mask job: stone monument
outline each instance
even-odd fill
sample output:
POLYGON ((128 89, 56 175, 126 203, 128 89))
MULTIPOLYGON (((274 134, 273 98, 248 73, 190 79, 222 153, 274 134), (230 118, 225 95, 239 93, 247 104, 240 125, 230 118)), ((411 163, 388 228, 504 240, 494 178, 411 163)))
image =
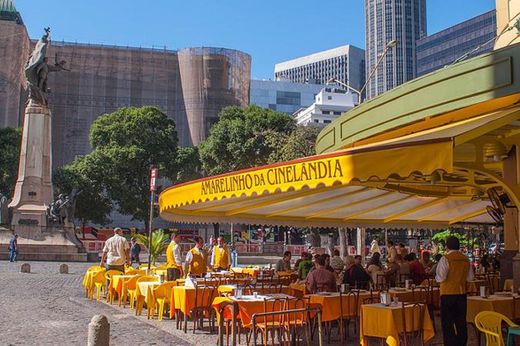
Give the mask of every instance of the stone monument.
MULTIPOLYGON (((47 77, 50 72, 66 70, 64 61, 55 61, 54 65, 50 65, 46 56, 46 52, 50 42, 50 29, 46 28, 45 33, 38 41, 25 66, 25 75, 28 83, 29 95, 25 110, 18 176, 13 197, 9 207, 11 211, 11 227, 19 237, 18 242, 20 249, 19 258, 27 260, 87 260, 81 243, 75 235, 72 220, 60 217, 59 221, 48 217, 48 210, 53 203, 52 174, 52 128, 51 123, 52 119, 48 104, 48 97, 47 77)), ((0 231, 0 246, 9 240, 9 232, 0 231)), ((61 207, 65 201, 60 201, 61 207)))

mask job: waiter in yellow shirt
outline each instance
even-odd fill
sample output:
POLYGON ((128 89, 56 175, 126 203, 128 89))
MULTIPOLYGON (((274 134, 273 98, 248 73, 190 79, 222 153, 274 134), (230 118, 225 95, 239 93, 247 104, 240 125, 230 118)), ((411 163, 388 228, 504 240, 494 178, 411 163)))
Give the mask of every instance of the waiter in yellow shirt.
POLYGON ((211 257, 211 267, 216 271, 220 271, 229 270, 231 262, 231 257, 229 248, 226 244, 223 237, 221 235, 217 241, 217 245, 214 246, 211 257))
POLYGON ((460 252, 460 243, 458 238, 454 237, 448 237, 446 243, 447 253, 438 261, 436 272, 436 281, 440 283, 441 315, 441 323, 443 332, 444 346, 463 346, 467 344, 467 327, 466 323, 467 303, 467 297, 466 282, 473 279, 473 272, 468 258, 460 252))
POLYGON ((197 277, 201 277, 205 275, 207 271, 207 257, 206 252, 204 249, 204 241, 201 236, 194 237, 195 245, 186 255, 185 268, 185 274, 197 277))
POLYGON ((166 266, 167 270, 167 281, 174 281, 182 276, 182 267, 181 248, 180 244, 181 238, 180 234, 176 233, 172 233, 171 237, 171 241, 166 250, 166 254, 167 262, 166 266))

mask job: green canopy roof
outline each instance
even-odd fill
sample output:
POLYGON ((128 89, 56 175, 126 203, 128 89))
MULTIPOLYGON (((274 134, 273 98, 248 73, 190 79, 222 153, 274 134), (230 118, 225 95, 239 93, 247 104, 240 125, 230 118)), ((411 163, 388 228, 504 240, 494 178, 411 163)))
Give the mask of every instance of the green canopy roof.
POLYGON ((0 12, 9 12, 16 13, 16 9, 14 5, 12 0, 0 0, 0 12))

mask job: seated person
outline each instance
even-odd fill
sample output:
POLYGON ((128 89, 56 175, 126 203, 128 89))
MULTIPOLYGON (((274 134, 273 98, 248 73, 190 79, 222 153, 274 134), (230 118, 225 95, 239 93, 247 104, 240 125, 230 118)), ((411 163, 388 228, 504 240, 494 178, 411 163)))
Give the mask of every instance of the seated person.
POLYGON ((283 258, 278 261, 276 265, 276 272, 290 272, 291 270, 291 256, 292 256, 290 251, 286 251, 283 256, 283 258))
POLYGON ((354 263, 347 267, 344 273, 343 278, 343 283, 348 284, 352 287, 366 289, 370 280, 370 275, 366 272, 361 263, 362 259, 360 255, 354 256, 354 263))
POLYGON ((305 259, 304 259, 299 263, 298 270, 299 277, 301 280, 305 280, 308 274, 311 270, 313 268, 312 255, 308 253, 305 253, 305 259))
POLYGON ((306 280, 306 284, 308 291, 312 293, 323 292, 336 292, 337 290, 336 276, 331 272, 325 268, 326 264, 324 255, 318 255, 315 259, 315 269, 309 273, 306 280))
POLYGON ((323 256, 325 260, 325 269, 329 270, 330 272, 335 273, 334 269, 330 266, 331 256, 327 254, 324 254, 320 256, 323 256))
POLYGON ((415 253, 412 252, 406 256, 406 260, 409 262, 410 274, 410 278, 413 282, 416 285, 420 285, 425 278, 426 277, 426 273, 423 266, 417 259, 415 253))
POLYGON ((339 250, 335 249, 333 253, 333 257, 331 258, 330 263, 331 267, 338 273, 344 270, 345 264, 341 257, 340 258, 340 254, 339 250))

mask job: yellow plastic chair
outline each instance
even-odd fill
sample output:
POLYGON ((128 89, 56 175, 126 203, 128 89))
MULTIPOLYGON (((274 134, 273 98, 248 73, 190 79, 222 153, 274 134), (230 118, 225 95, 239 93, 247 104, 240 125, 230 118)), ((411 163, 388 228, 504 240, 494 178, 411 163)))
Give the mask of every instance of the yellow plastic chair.
MULTIPOLYGON (((129 299, 130 308, 133 309, 136 303, 137 299, 137 280, 141 277, 135 276, 137 277, 132 278, 125 283, 125 290, 126 288, 125 297, 128 295, 129 299)), ((123 299, 123 307, 127 306, 126 305, 126 299, 123 299)))
POLYGON ((502 314, 492 311, 482 311, 476 315, 475 320, 475 324, 478 330, 484 334, 486 338, 486 346, 505 346, 504 340, 502 334, 502 324, 505 323, 510 327, 519 327, 508 318, 502 314))
MULTIPOLYGON (((106 283, 105 275, 106 269, 100 269, 94 276, 92 280, 93 280, 96 290, 96 298, 98 302, 101 298, 101 292, 104 291, 104 290, 106 283)), ((92 300, 93 296, 93 292, 91 292, 90 297, 92 300)))
POLYGON ((141 315, 143 306, 144 304, 144 300, 142 296, 137 296, 137 294, 138 286, 139 282, 148 281, 158 281, 158 278, 155 276, 143 276, 138 278, 136 282, 136 286, 135 290, 136 290, 135 294, 136 298, 135 297, 136 303, 135 305, 136 309, 136 315, 141 315))
MULTIPOLYGON (((154 296, 155 304, 158 305, 158 319, 160 322, 163 318, 165 304, 171 304, 171 292, 174 286, 176 286, 176 282, 170 281, 171 282, 166 282, 154 288, 154 296)), ((149 311, 151 311, 151 316, 153 316, 153 309, 149 307, 149 311)))
POLYGON ((115 290, 110 288, 110 284, 112 280, 112 276, 115 275, 119 275, 123 274, 121 271, 117 270, 109 270, 104 273, 107 285, 107 289, 106 300, 112 304, 114 300, 114 296, 116 292, 115 290))

